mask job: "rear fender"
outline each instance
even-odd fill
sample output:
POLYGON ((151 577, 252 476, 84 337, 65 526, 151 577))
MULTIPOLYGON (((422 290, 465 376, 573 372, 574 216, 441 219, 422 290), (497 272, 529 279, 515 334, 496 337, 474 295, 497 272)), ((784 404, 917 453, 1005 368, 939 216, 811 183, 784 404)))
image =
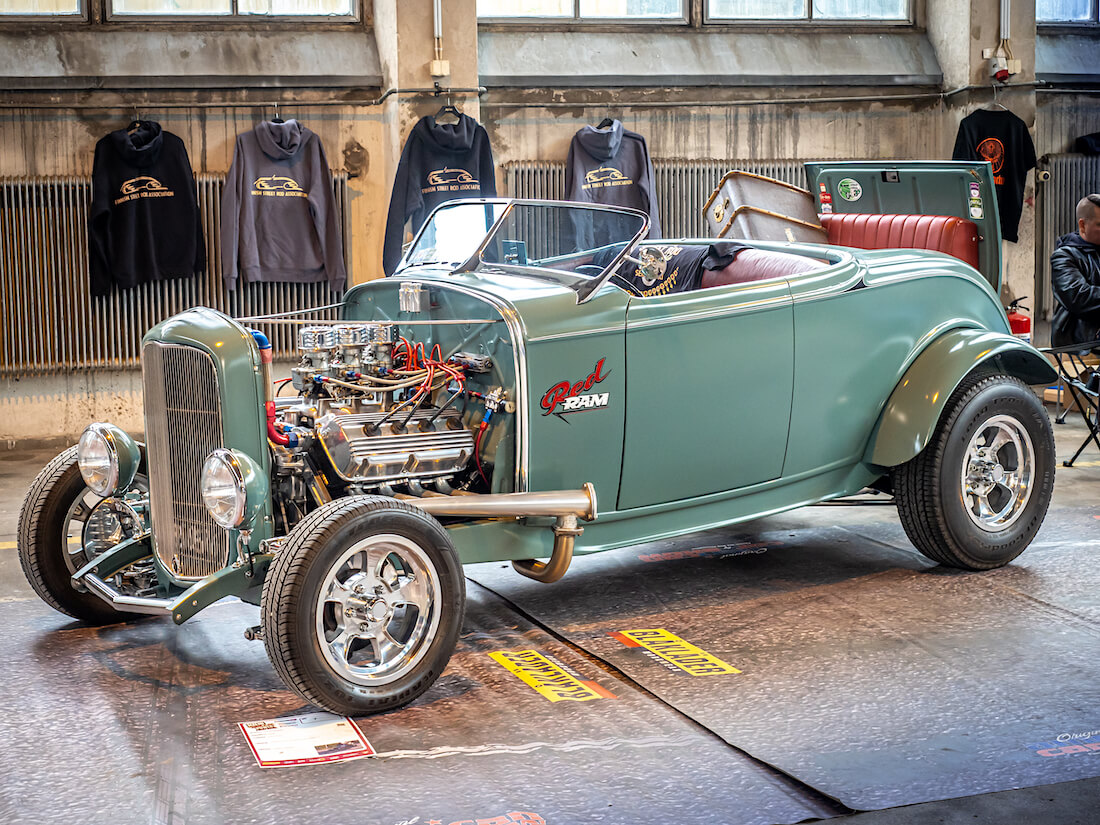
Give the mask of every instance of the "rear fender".
POLYGON ((1057 374, 1049 362, 1033 347, 1008 334, 975 329, 955 329, 943 334, 926 347, 910 365, 886 403, 865 454, 865 462, 882 467, 897 466, 913 458, 928 444, 949 398, 965 377, 979 367, 988 366, 999 372, 1017 377, 1029 384, 1053 383, 1057 374))

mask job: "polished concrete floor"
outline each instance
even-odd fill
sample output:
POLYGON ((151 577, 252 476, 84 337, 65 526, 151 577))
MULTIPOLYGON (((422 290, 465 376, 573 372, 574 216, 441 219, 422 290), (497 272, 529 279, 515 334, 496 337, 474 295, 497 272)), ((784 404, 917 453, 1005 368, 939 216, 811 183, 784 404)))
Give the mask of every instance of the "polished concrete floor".
MULTIPOLYGON (((1072 745, 1100 740, 1100 451, 1090 446, 1071 470, 1059 467, 1053 506, 1033 546, 1011 566, 982 575, 943 570, 922 559, 907 542, 891 505, 813 507, 725 530, 583 558, 555 585, 536 585, 495 564, 467 567, 469 610, 456 656, 436 686, 406 709, 357 721, 379 756, 347 763, 264 771, 253 760, 236 723, 309 711, 279 683, 259 643, 246 642, 241 631, 256 620, 256 609, 229 599, 179 628, 157 618, 92 630, 69 621, 39 602, 23 581, 15 550, 16 519, 24 490, 55 449, 0 453, 0 709, 0 821, 36 823, 369 823, 373 825, 565 825, 569 823, 789 823, 819 819, 873 823, 1100 823, 1100 751, 1072 745), (534 649, 600 691, 596 702, 549 702, 498 665, 488 653, 534 649), (741 672, 697 678, 623 642, 624 631, 665 627, 741 672)), ((1073 454, 1085 431, 1073 420, 1056 428, 1060 458, 1073 454)))

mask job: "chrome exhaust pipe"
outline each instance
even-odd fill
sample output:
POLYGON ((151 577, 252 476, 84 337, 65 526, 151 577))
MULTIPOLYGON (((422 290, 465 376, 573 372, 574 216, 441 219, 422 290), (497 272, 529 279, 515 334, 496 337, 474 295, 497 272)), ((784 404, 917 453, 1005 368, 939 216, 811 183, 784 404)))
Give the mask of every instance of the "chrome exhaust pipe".
POLYGON ((556 491, 536 493, 493 494, 461 496, 405 497, 400 499, 436 516, 485 517, 492 518, 523 517, 559 517, 572 516, 589 521, 597 519, 597 504, 595 491, 592 483, 585 483, 581 490, 556 491))
POLYGON ((554 543, 550 559, 546 562, 531 559, 512 561, 513 568, 523 575, 541 582, 550 583, 557 581, 564 575, 571 563, 576 538, 584 532, 577 522, 578 518, 593 522, 598 516, 595 488, 591 483, 585 483, 580 491, 557 491, 538 493, 497 494, 458 496, 434 496, 427 498, 402 497, 402 500, 436 516, 456 516, 502 518, 531 516, 554 517, 554 543))

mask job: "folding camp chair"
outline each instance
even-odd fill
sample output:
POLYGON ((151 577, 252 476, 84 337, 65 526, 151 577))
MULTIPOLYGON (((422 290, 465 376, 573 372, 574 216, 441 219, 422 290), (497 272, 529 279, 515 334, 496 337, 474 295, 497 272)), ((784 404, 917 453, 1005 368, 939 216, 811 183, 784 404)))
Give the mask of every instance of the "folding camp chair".
MULTIPOLYGON (((1100 431, 1098 427, 1098 410, 1100 406, 1100 369, 1091 350, 1078 343, 1060 347, 1055 347, 1041 350, 1054 358, 1059 377, 1059 385, 1069 392, 1072 404, 1066 402, 1065 407, 1056 417, 1056 423, 1064 423, 1065 417, 1076 406, 1088 430, 1088 434, 1071 459, 1062 462, 1064 467, 1071 467, 1089 443, 1094 443, 1100 450, 1100 431)), ((1064 399, 1060 392, 1059 403, 1064 399)))

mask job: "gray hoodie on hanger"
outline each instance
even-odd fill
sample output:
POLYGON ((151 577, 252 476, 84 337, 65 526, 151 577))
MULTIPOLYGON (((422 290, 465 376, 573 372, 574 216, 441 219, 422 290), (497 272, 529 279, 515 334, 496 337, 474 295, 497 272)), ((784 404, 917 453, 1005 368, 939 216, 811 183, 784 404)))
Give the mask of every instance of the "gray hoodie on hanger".
POLYGON ((223 197, 221 226, 224 282, 227 290, 234 290, 239 276, 243 282, 280 282, 309 283, 327 281, 331 289, 340 292, 347 286, 344 258, 330 170, 319 137, 294 119, 284 123, 262 122, 238 136, 223 197))

